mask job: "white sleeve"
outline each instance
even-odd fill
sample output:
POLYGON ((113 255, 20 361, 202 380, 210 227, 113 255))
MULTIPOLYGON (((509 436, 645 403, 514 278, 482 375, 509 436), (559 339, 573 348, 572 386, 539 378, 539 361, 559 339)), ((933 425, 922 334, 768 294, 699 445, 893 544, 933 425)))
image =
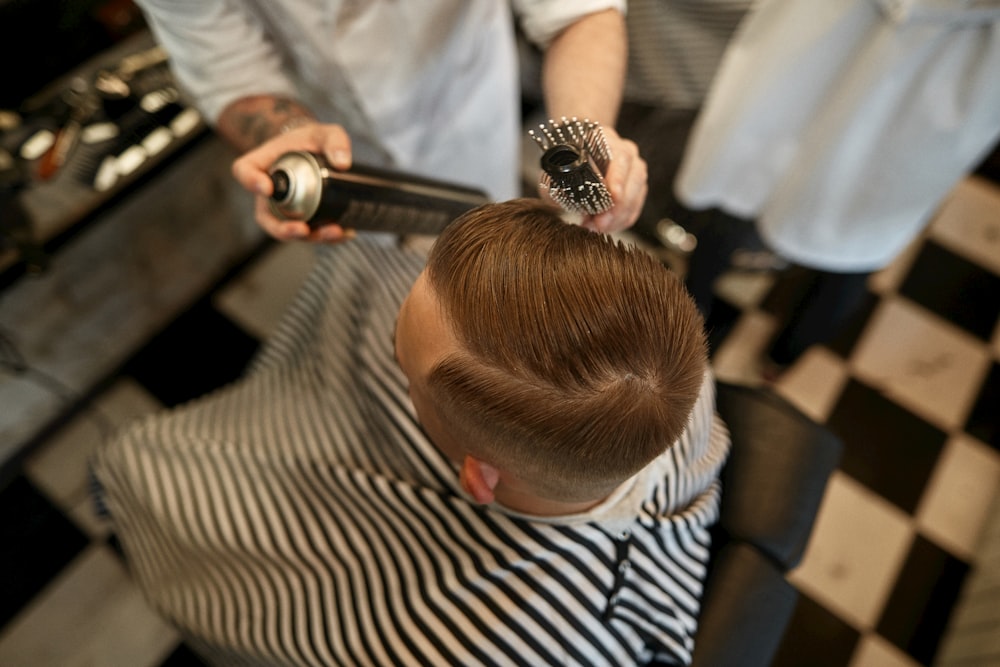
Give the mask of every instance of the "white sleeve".
POLYGON ((154 37, 169 54, 170 64, 178 83, 209 122, 214 124, 222 110, 234 100, 250 95, 267 94, 296 97, 296 87, 283 71, 281 53, 269 39, 259 21, 232 3, 221 0, 137 0, 136 4, 143 10, 154 37))
POLYGON ((564 29, 583 16, 607 9, 616 9, 624 15, 626 11, 627 0, 512 0, 512 4, 527 38, 543 49, 564 29))

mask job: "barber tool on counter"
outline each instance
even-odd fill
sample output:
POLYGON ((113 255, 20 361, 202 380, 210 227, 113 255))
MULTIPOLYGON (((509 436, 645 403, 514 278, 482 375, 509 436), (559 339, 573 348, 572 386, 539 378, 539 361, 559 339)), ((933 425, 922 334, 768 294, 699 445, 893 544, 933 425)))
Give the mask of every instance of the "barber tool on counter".
POLYGON ((33 221, 20 196, 20 192, 30 183, 31 177, 25 160, 9 149, 8 134, 20 128, 21 120, 17 113, 0 109, 0 252, 13 249, 29 273, 41 273, 48 265, 48 258, 36 238, 33 221))
POLYGON ((544 152, 541 158, 541 185, 546 188, 554 201, 568 211, 584 214, 596 215, 610 209, 613 203, 603 178, 611 157, 603 131, 598 123, 583 119, 561 117, 560 121, 550 120, 539 125, 539 131, 529 130, 529 134, 544 152))
POLYGON ((63 93, 63 98, 67 111, 60 128, 56 131, 53 143, 47 151, 42 155, 37 167, 37 177, 44 181, 52 179, 66 163, 79 141, 82 128, 93 116, 97 108, 97 103, 86 81, 79 77, 75 77, 63 93))
POLYGON ((34 164, 34 177, 40 181, 52 181, 66 166, 82 182, 100 190, 109 187, 107 180, 95 179, 96 172, 106 156, 123 152, 128 148, 145 140, 149 134, 170 122, 184 109, 176 100, 177 96, 167 64, 166 52, 157 46, 127 55, 110 66, 87 75, 78 74, 68 80, 59 94, 53 95, 47 92, 26 101, 22 111, 30 134, 25 134, 18 150, 20 157, 34 164), (151 106, 166 95, 173 95, 172 99, 151 106))
POLYGON ((269 204, 276 217, 287 220, 305 220, 313 228, 335 221, 343 227, 369 231, 386 231, 404 234, 437 234, 457 216, 490 200, 485 193, 477 189, 396 171, 355 164, 350 169, 343 171, 333 168, 322 157, 312 153, 296 151, 283 154, 269 170, 274 188, 269 204))
POLYGON ((158 45, 148 49, 131 54, 121 59, 114 67, 100 70, 94 76, 93 87, 98 96, 107 119, 116 121, 129 111, 135 108, 143 94, 151 90, 172 85, 172 80, 166 67, 168 54, 158 45))
POLYGON ((100 104, 100 114, 82 131, 81 142, 86 147, 72 171, 78 180, 98 191, 110 190, 124 178, 135 172, 147 161, 196 128, 201 121, 196 109, 183 104, 167 65, 167 53, 157 46, 125 56, 113 66, 96 72, 93 82, 94 93, 100 104))

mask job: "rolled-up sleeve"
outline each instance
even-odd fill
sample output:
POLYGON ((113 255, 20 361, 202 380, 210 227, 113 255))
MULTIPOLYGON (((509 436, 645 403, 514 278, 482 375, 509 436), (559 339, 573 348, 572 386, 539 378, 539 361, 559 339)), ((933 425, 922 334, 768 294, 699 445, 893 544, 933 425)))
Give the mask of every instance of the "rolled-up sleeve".
POLYGON ((513 6, 523 29, 528 38, 539 47, 544 48, 564 29, 582 17, 592 13, 609 9, 616 9, 624 15, 626 11, 627 0, 513 0, 513 6))
POLYGON ((295 85, 284 72, 282 54, 269 39, 259 22, 222 0, 137 0, 157 41, 169 54, 171 66, 178 83, 209 122, 214 124, 225 107, 239 98, 252 95, 269 94, 295 97, 295 85))

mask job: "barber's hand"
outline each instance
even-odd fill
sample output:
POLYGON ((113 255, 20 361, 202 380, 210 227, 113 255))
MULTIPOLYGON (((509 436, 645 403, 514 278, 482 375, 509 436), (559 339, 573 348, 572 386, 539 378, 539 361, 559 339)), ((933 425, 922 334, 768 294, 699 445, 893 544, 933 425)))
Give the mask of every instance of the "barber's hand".
POLYGON ((621 137, 613 128, 601 126, 612 158, 604 176, 605 182, 614 203, 611 209, 595 216, 586 216, 581 224, 592 230, 607 233, 620 231, 631 227, 637 220, 642 210, 648 191, 648 175, 646 162, 639 154, 638 146, 632 141, 621 137))
POLYGON ((232 166, 232 175, 245 188, 256 195, 255 212, 256 221, 269 235, 281 241, 298 240, 332 243, 344 241, 354 237, 354 230, 346 230, 336 223, 326 224, 314 230, 304 221, 279 220, 270 210, 268 200, 273 191, 273 184, 267 171, 279 157, 290 151, 304 151, 323 155, 332 166, 338 169, 348 169, 351 164, 351 141, 346 131, 341 125, 310 122, 272 138, 235 160, 232 166))

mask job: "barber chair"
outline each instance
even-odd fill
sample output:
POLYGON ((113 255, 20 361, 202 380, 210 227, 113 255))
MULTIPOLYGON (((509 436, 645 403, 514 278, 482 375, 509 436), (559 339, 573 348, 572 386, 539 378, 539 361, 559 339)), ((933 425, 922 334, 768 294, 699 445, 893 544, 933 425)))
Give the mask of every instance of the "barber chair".
POLYGON ((694 667, 750 667, 771 665, 797 603, 798 592, 786 579, 786 573, 801 562, 829 476, 838 465, 843 447, 839 438, 772 391, 719 382, 717 388, 717 410, 731 430, 732 450, 722 474, 723 488, 720 521, 714 528, 713 552, 708 573, 692 663, 694 667))

